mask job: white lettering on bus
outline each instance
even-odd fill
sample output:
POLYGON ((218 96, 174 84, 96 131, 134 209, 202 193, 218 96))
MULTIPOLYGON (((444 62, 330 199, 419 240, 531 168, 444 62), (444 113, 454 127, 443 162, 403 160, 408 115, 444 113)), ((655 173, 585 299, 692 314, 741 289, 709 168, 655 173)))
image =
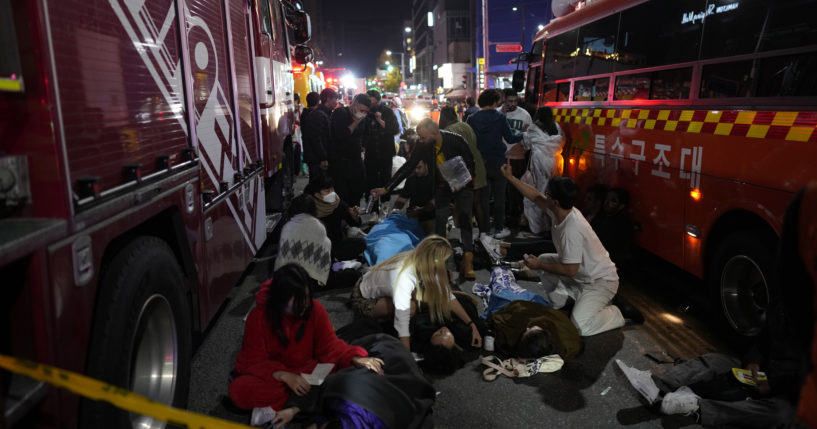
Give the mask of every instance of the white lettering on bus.
POLYGON ((597 134, 595 137, 595 149, 594 158, 599 159, 603 168, 605 164, 606 146, 606 142, 605 135, 601 134, 597 134))
POLYGON ((702 156, 703 148, 700 146, 696 146, 691 149, 687 148, 681 148, 680 171, 680 179, 690 179, 690 187, 693 188, 700 189, 700 177, 702 162, 702 156), (686 157, 691 155, 690 172, 685 171, 686 157))
POLYGON ((632 159, 641 161, 645 161, 646 159, 645 155, 644 154, 645 146, 645 142, 640 140, 633 140, 631 144, 635 147, 636 146, 640 147, 641 149, 639 154, 635 154, 631 152, 630 157, 632 159))
POLYGON ((651 174, 666 179, 670 179, 670 173, 663 171, 663 166, 670 167, 670 162, 666 156, 666 152, 671 150, 671 146, 662 144, 655 144, 655 149, 659 151, 658 155, 652 160, 653 164, 658 166, 658 168, 651 171, 651 174))
POLYGON ((685 24, 689 23, 694 24, 698 21, 703 22, 707 17, 712 15, 734 10, 738 8, 740 2, 736 2, 719 6, 713 4, 709 4, 706 10, 698 12, 691 11, 682 14, 681 24, 685 24))

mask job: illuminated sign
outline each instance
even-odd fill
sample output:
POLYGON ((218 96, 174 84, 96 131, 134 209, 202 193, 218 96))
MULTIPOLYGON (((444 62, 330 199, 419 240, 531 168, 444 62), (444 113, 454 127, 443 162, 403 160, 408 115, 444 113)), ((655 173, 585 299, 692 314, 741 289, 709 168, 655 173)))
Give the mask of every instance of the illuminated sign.
POLYGON ((511 52, 521 52, 522 50, 522 46, 517 44, 497 44, 496 47, 496 52, 506 52, 504 53, 511 52))
POLYGON ((478 58, 477 75, 479 89, 484 89, 486 88, 485 84, 486 80, 485 71, 485 58, 478 58))
POLYGON ((712 15, 726 12, 734 10, 738 8, 740 2, 735 2, 733 3, 717 6, 713 4, 709 4, 706 10, 698 12, 691 11, 683 14, 681 22, 683 24, 689 23, 694 24, 698 21, 703 22, 705 18, 712 15))

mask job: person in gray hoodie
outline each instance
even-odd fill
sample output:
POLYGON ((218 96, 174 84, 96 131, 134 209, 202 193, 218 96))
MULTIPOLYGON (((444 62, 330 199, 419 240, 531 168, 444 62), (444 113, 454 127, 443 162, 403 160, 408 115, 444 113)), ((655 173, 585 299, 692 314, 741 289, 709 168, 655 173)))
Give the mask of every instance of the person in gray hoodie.
MULTIPOLYGON (((504 238, 511 234, 505 227, 505 197, 507 181, 501 174, 500 169, 505 162, 507 147, 502 138, 509 144, 520 142, 523 138, 523 134, 512 129, 509 124, 505 115, 496 110, 501 101, 501 97, 498 91, 494 89, 486 89, 479 94, 478 101, 480 110, 470 115, 467 120, 477 137, 477 146, 485 162, 487 179, 494 205, 492 213, 496 238, 504 238)), ((484 212, 488 213, 488 204, 489 198, 483 198, 480 202, 483 206, 484 212)))

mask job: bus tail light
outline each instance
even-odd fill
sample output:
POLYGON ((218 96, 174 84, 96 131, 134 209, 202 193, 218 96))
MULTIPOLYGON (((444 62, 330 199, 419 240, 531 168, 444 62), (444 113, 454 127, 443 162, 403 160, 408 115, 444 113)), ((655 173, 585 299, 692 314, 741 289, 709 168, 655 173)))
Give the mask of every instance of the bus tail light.
POLYGON ((702 198, 702 194, 700 190, 698 189, 692 189, 690 192, 690 196, 694 201, 698 201, 702 198))

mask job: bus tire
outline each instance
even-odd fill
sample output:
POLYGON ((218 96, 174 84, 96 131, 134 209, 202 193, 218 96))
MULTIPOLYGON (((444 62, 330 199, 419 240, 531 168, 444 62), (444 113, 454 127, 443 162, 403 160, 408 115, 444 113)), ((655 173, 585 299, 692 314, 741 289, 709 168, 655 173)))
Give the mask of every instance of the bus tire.
POLYGON ((710 277, 710 288, 714 304, 718 306, 721 326, 729 342, 738 345, 744 345, 753 337, 760 333, 765 324, 766 314, 776 280, 774 272, 775 242, 762 239, 763 235, 761 231, 740 231, 728 235, 718 246, 714 254, 712 275, 710 277))
MULTIPOLYGON (((119 251, 111 261, 100 282, 88 355, 86 372, 89 376, 142 395, 155 401, 178 407, 186 407, 189 389, 192 346, 190 306, 184 290, 184 276, 173 252, 165 242, 155 237, 138 237, 119 251)), ((83 399, 80 410, 80 427, 164 427, 164 423, 136 414, 132 414, 118 409, 106 402, 83 399)))

